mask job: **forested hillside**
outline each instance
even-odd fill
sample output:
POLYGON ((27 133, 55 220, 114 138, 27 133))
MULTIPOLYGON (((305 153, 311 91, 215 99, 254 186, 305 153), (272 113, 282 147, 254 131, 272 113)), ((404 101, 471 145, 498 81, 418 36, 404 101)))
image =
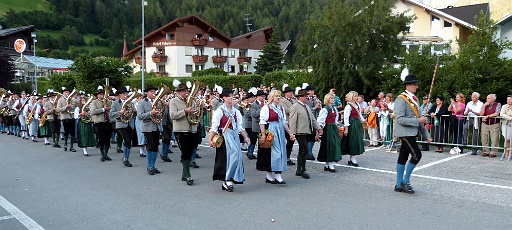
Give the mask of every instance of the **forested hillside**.
MULTIPOLYGON (((9 27, 23 26, 31 24, 44 33, 38 33, 38 49, 41 54, 51 56, 73 58, 82 52, 91 52, 95 55, 102 55, 119 57, 122 52, 122 39, 125 34, 129 45, 129 49, 133 48, 131 43, 141 37, 141 0, 48 0, 51 10, 20 11, 8 10, 2 17, 2 25, 9 27), (104 47, 104 49, 89 51, 87 47, 104 47), (90 39, 83 39, 83 35, 89 35, 90 39), (61 33, 56 35, 55 31, 61 33)), ((308 17, 323 4, 324 0, 171 0, 148 0, 145 9, 145 25, 146 33, 155 29, 179 17, 194 14, 202 18, 230 37, 234 37, 247 32, 245 17, 249 14, 251 29, 254 30, 270 25, 277 28, 279 40, 289 39, 295 41, 299 33, 305 29, 305 22, 308 17)))

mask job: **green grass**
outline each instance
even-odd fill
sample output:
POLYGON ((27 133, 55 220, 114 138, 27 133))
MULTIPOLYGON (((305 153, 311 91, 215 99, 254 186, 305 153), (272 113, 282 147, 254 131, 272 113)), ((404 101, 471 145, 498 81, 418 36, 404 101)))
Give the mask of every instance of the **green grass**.
POLYGON ((70 49, 76 48, 77 49, 84 49, 90 52, 95 52, 97 51, 104 54, 105 55, 110 52, 110 48, 109 47, 91 46, 70 46, 70 49))
POLYGON ((45 0, 1 0, 0 3, 0 17, 3 17, 5 13, 6 12, 11 8, 17 12, 21 11, 44 10, 49 10, 49 8, 50 4, 45 0))

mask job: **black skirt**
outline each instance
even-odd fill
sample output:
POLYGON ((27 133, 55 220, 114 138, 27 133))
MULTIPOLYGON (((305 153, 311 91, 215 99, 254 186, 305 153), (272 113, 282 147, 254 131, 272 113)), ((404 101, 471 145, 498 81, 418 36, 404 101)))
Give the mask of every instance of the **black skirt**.
POLYGON ((261 148, 259 145, 258 147, 258 152, 256 165, 256 169, 260 171, 272 172, 271 163, 271 148, 261 148))
MULTIPOLYGON (((225 181, 227 165, 227 159, 226 146, 224 141, 221 146, 217 148, 216 147, 215 166, 214 164, 213 180, 225 181)), ((231 181, 235 184, 243 184, 243 182, 239 182, 232 180, 231 181)))

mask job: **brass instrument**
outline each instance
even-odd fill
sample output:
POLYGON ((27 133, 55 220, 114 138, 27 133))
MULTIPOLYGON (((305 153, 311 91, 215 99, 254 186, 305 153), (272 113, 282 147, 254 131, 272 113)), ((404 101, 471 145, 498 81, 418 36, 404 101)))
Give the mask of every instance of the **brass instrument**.
POLYGON ((158 124, 162 122, 163 118, 165 115, 166 106, 162 103, 162 99, 164 95, 166 95, 171 92, 170 88, 165 85, 162 83, 158 94, 152 104, 152 110, 154 109, 158 111, 156 114, 152 115, 151 119, 153 123, 158 124))
POLYGON ((122 109, 125 109, 126 113, 124 115, 122 114, 121 113, 120 118, 121 122, 125 123, 129 123, 132 119, 134 114, 134 104, 131 102, 135 99, 141 96, 142 96, 142 94, 138 92, 134 92, 131 96, 129 96, 127 100, 122 104, 122 109))
POLYGON ((36 103, 28 115, 26 121, 25 120, 26 125, 30 125, 30 124, 34 118, 34 113, 37 107, 37 105, 36 103))
MULTIPOLYGON (((53 104, 53 109, 57 109, 56 108, 57 104, 59 99, 64 96, 62 95, 64 94, 62 94, 58 92, 54 92, 56 96, 54 101, 53 104)), ((54 117, 57 116, 61 115, 59 114, 61 113, 57 112, 54 110, 55 111, 54 113, 54 117)))
POLYGON ((81 118, 83 123, 90 123, 92 120, 90 109, 90 105, 92 101, 96 100, 96 97, 93 95, 89 95, 89 97, 85 104, 82 106, 81 110, 82 112, 86 112, 86 114, 85 116, 81 118))
POLYGON ((110 91, 112 90, 112 86, 106 85, 104 87, 105 94, 104 92, 103 105, 105 107, 109 106, 108 99, 109 99, 110 91))
POLYGON ((45 111, 41 117, 41 119, 39 121, 39 127, 45 126, 44 125, 45 121, 46 123, 47 117, 47 112, 45 111))
POLYGON ((250 111, 251 105, 250 103, 245 103, 241 100, 237 100, 236 103, 238 106, 243 108, 248 111, 249 109, 250 111))
POLYGON ((203 117, 203 111, 201 106, 202 104, 202 99, 197 98, 197 92, 198 94, 200 88, 198 83, 197 80, 194 80, 194 83, 190 92, 187 98, 187 108, 192 107, 195 111, 196 112, 187 114, 187 120, 188 120, 190 124, 195 125, 199 123, 203 117))
MULTIPOLYGON (((74 98, 79 92, 76 88, 76 86, 66 99, 66 101, 67 105, 71 105, 74 98)), ((70 114, 74 114, 74 111, 69 109, 70 108, 66 109, 66 113, 67 112, 70 114)))

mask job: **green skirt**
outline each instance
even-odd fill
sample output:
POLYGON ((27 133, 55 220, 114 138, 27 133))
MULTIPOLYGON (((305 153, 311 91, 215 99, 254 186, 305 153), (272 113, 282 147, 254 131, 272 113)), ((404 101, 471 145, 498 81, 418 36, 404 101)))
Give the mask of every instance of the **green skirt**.
POLYGON ((341 142, 342 150, 342 154, 345 155, 359 155, 363 153, 364 151, 363 130, 362 129, 361 122, 359 118, 350 118, 349 120, 350 124, 349 128, 348 135, 343 137, 341 142))
POLYGON ((39 127, 39 129, 40 133, 39 131, 41 137, 50 137, 52 136, 52 132, 50 122, 47 120, 44 124, 43 126, 39 127))
POLYGON ((341 152, 341 141, 339 137, 337 125, 333 124, 327 124, 323 129, 323 134, 321 138, 321 143, 319 151, 317 160, 321 162, 336 162, 342 159, 341 152))
POLYGON ((95 147, 96 145, 96 139, 94 135, 94 129, 92 123, 85 123, 80 119, 79 118, 78 125, 78 145, 80 148, 91 147, 95 147))

